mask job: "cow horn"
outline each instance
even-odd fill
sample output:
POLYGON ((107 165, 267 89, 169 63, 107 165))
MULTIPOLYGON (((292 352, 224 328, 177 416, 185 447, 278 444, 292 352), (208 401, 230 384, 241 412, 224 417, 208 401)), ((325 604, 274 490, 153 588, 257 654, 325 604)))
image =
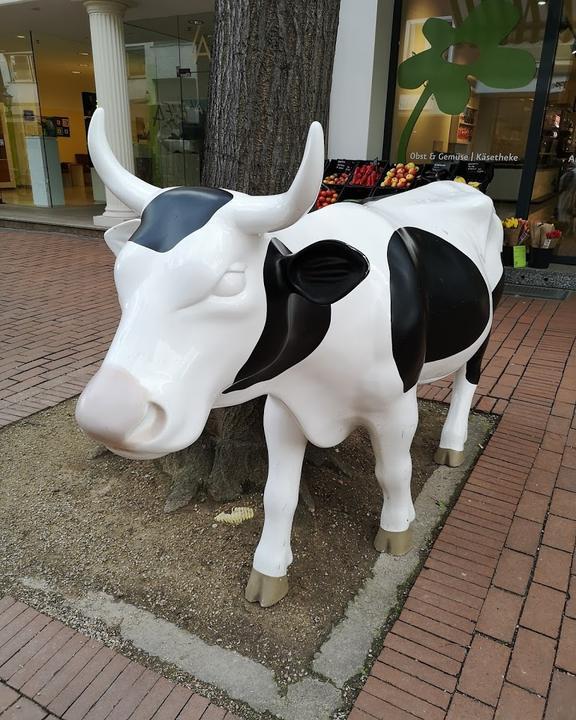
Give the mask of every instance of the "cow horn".
POLYGON ((105 116, 103 108, 97 108, 92 116, 88 132, 88 145, 91 159, 98 174, 106 186, 111 192, 130 208, 140 214, 149 202, 163 190, 149 184, 132 174, 122 166, 116 158, 108 142, 105 126, 105 116))
POLYGON ((267 196, 255 196, 243 195, 235 197, 235 202, 230 204, 230 210, 233 214, 235 224, 242 230, 251 234, 279 231, 292 225, 308 212, 314 203, 321 185, 324 167, 324 138, 322 126, 319 122, 313 122, 309 129, 303 157, 298 171, 288 191, 282 194, 267 196))

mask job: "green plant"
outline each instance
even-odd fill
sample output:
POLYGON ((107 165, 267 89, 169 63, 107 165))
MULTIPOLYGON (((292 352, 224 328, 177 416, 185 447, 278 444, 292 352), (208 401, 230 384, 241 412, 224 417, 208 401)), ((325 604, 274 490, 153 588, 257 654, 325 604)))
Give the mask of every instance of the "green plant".
POLYGON ((405 60, 399 67, 398 84, 403 88, 410 89, 425 86, 403 130, 398 149, 398 161, 406 162, 407 147, 415 125, 429 98, 433 95, 441 112, 450 115, 456 115, 464 111, 470 98, 470 75, 491 87, 508 89, 525 86, 536 74, 536 63, 532 55, 524 50, 501 47, 502 43, 518 23, 521 17, 521 9, 507 0, 483 0, 464 20, 458 27, 454 27, 447 21, 437 18, 428 18, 423 27, 423 33, 430 44, 430 48, 405 60), (478 58, 468 64, 458 64, 448 61, 446 55, 450 47, 463 44, 476 46, 478 58))

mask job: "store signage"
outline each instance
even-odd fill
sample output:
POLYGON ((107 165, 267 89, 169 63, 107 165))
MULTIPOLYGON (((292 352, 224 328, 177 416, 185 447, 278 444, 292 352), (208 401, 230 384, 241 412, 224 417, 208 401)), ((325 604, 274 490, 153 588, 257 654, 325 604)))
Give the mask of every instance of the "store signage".
POLYGON ((453 162, 465 161, 500 162, 519 162, 520 158, 516 155, 499 153, 493 154, 482 152, 456 153, 437 152, 434 151, 430 153, 413 152, 409 154, 410 159, 414 161, 423 161, 428 160, 435 161, 439 160, 453 162))

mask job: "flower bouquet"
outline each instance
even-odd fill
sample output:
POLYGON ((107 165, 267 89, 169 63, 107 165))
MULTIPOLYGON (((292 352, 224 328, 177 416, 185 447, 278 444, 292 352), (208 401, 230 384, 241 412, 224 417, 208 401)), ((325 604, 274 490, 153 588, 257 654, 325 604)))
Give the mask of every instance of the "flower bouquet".
POLYGON ((502 253, 502 261, 504 265, 516 267, 526 267, 526 248, 530 234, 530 227, 528 222, 522 218, 510 217, 503 220, 502 223, 504 230, 504 245, 502 253))
POLYGON ((507 246, 528 245, 527 241, 530 235, 530 227, 528 222, 522 218, 510 217, 502 221, 504 232, 504 245, 507 246))
POLYGON ((530 266, 536 268, 544 269, 548 267, 552 258, 553 250, 558 244, 562 236, 562 232, 556 229, 554 225, 550 223, 534 223, 531 229, 531 238, 530 243, 531 247, 530 258, 530 266))

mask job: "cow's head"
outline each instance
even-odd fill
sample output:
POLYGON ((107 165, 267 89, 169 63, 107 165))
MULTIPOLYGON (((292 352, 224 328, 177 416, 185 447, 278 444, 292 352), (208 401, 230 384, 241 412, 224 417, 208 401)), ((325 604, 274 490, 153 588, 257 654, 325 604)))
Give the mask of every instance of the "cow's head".
POLYGON ((103 110, 97 109, 92 119, 88 138, 91 157, 97 172, 111 191, 141 216, 106 231, 105 241, 117 256, 114 275, 123 316, 103 365, 82 393, 75 413, 79 424, 86 432, 118 454, 136 458, 153 458, 184 448, 197 439, 217 398, 227 391, 243 389, 277 374, 306 355, 277 330, 291 317, 298 316, 305 322, 309 308, 326 331, 326 310, 329 318, 330 304, 344 296, 367 274, 365 257, 345 244, 330 240, 318 242, 293 255, 279 242, 263 235, 292 226, 314 203, 322 177, 324 157, 323 131, 318 122, 311 125, 301 166, 289 190, 282 195, 258 197, 218 189, 200 188, 159 189, 131 175, 116 160, 106 140, 103 110), (286 357, 286 349, 292 360, 278 364, 279 355, 286 357))

